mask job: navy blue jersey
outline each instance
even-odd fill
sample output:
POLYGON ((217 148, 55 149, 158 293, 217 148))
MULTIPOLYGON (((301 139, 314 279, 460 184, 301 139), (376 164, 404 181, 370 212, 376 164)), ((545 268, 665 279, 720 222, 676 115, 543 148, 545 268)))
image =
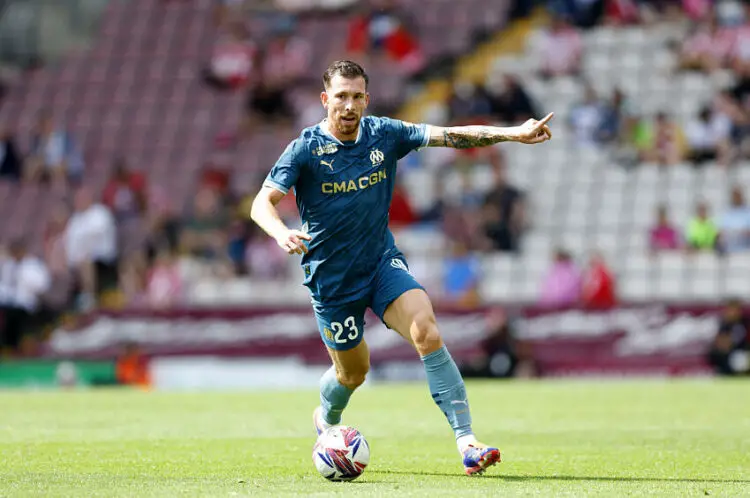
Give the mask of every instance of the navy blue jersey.
POLYGON ((297 139, 290 143, 269 174, 264 184, 285 193, 294 188, 303 230, 313 238, 308 244, 309 252, 301 258, 305 277, 304 284, 310 289, 314 301, 325 304, 343 303, 366 297, 371 287, 371 283, 381 259, 390 253, 398 254, 393 237, 388 227, 388 214, 395 182, 397 161, 413 150, 426 146, 429 139, 428 126, 412 124, 389 118, 366 116, 361 119, 358 137, 355 141, 343 143, 328 132, 325 122, 305 129, 297 139))

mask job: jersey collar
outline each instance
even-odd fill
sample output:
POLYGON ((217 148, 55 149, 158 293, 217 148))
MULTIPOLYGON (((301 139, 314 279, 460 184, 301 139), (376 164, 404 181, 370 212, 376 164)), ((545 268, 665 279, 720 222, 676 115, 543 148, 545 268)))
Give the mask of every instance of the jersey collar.
MULTIPOLYGON (((330 138, 340 145, 346 145, 334 136, 331 133, 328 128, 328 121, 326 117, 318 125, 322 132, 330 138)), ((354 144, 359 144, 362 133, 362 122, 361 120, 358 129, 358 134, 354 144)))

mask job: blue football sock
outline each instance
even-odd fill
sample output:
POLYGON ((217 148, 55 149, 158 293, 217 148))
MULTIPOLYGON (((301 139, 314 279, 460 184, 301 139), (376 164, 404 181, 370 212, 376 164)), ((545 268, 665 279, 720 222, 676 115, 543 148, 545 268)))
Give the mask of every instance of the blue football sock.
POLYGON ((320 380, 320 395, 323 419, 332 426, 341 423, 341 416, 354 390, 350 389, 339 382, 336 375, 335 367, 333 366, 323 374, 320 380))
POLYGON ((431 394, 435 402, 445 415, 448 420, 456 438, 473 434, 471 427, 471 417, 464 382, 458 369, 445 345, 438 350, 422 357, 431 394))

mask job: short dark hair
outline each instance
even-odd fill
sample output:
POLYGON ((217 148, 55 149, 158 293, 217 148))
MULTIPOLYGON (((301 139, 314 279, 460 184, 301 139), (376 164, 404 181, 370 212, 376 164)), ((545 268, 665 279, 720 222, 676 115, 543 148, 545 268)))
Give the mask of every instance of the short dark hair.
POLYGON ((326 89, 330 87, 330 83, 334 76, 338 75, 348 79, 355 79, 359 77, 364 78, 366 89, 369 84, 369 78, 363 67, 355 62, 347 60, 339 60, 330 64, 323 75, 323 81, 326 89))

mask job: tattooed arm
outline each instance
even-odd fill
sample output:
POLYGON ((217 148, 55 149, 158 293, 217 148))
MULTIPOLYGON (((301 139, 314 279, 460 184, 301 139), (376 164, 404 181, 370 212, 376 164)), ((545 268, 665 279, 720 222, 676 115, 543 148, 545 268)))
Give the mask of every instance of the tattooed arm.
POLYGON ((551 131, 547 124, 555 114, 551 113, 539 121, 531 119, 522 125, 513 127, 476 126, 440 127, 432 126, 428 145, 435 147, 449 147, 457 149, 464 149, 478 147, 483 147, 509 141, 531 144, 542 143, 552 138, 551 131))

